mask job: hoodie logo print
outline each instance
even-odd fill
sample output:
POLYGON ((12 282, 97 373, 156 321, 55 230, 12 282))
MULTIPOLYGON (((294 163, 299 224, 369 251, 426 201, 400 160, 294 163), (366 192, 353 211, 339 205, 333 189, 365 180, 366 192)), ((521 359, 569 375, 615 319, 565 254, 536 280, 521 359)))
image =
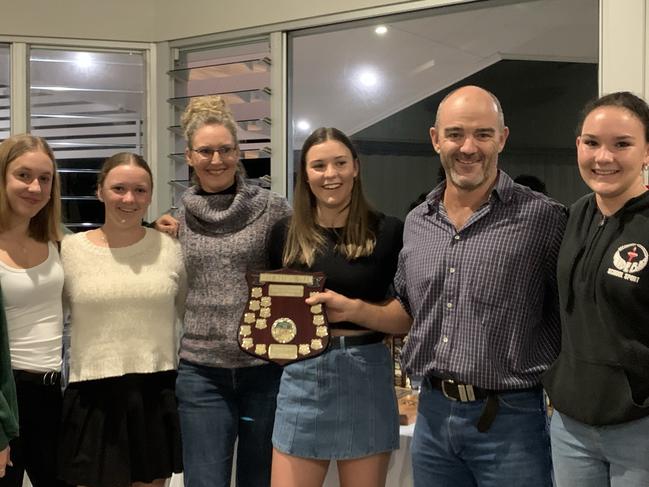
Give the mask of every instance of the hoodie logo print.
POLYGON ((649 259, 649 255, 646 248, 642 245, 637 243, 630 243, 619 247, 613 257, 613 264, 615 268, 608 268, 608 274, 636 283, 641 279, 637 276, 632 275, 644 269, 649 259))

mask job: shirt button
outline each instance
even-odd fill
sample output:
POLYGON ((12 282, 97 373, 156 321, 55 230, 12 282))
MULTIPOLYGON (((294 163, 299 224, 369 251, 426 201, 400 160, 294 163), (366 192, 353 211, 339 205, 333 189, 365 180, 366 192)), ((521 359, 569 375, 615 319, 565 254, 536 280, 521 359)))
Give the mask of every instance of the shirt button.
POLYGON ((452 274, 453 273, 455 273, 455 269, 456 268, 453 267, 449 268, 449 272, 452 274))
POLYGON ((455 235, 454 238, 456 240, 460 240, 460 235, 455 235))
POLYGON ((448 343, 449 340, 447 336, 444 336, 442 339, 443 343, 448 343))
POLYGON ((453 303, 449 302, 447 304, 447 308, 450 309, 453 307, 453 303))

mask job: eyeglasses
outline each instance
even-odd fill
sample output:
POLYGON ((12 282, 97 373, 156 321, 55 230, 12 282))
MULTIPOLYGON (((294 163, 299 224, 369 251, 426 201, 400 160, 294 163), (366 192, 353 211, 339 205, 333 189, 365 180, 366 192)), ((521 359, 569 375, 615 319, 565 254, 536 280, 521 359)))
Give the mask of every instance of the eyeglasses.
POLYGON ((216 149, 213 149, 208 147, 204 147, 196 149, 191 149, 191 151, 195 152, 199 155, 201 159, 212 160, 214 153, 218 153, 221 159, 228 158, 234 155, 236 151, 236 148, 232 146, 223 146, 216 149))

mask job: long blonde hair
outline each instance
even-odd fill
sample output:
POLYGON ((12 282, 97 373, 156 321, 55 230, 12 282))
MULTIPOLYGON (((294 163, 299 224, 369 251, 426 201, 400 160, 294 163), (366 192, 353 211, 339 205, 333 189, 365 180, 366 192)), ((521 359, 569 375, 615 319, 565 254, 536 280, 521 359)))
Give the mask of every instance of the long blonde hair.
POLYGON ((29 221, 28 235, 38 242, 61 241, 61 212, 60 181, 53 152, 47 143, 43 138, 27 134, 20 134, 9 137, 0 144, 0 233, 8 230, 12 210, 9 204, 6 191, 7 177, 7 170, 10 163, 26 153, 40 151, 46 154, 52 162, 53 169, 51 193, 47 204, 29 221))
MULTIPOLYGON (((348 148, 356 164, 360 164, 356 150, 351 141, 344 133, 335 128, 322 127, 315 130, 305 141, 302 148, 293 201, 293 214, 288 229, 283 255, 283 266, 294 264, 305 264, 310 267, 314 262, 316 255, 324 248, 326 241, 322 228, 317 225, 317 202, 307 182, 306 165, 306 156, 312 146, 331 140, 338 141, 348 148)), ((375 224, 376 215, 367 201, 362 190, 360 167, 352 188, 348 217, 334 250, 350 260, 369 255, 373 252, 376 243, 375 224)))

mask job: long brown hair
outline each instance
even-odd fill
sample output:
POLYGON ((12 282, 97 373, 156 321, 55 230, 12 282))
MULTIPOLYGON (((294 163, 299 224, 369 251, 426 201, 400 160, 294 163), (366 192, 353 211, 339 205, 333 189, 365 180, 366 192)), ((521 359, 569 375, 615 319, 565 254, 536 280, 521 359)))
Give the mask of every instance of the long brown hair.
MULTIPOLYGON (((350 139, 342 132, 335 128, 322 127, 315 130, 305 141, 302 148, 293 201, 293 215, 290 221, 283 256, 283 264, 287 266, 298 263, 311 266, 318 252, 324 248, 326 239, 322 228, 317 225, 317 202, 307 182, 306 165, 308 152, 312 146, 331 140, 338 141, 348 148, 356 164, 360 165, 357 152, 350 139)), ((335 250, 349 260, 369 255, 373 252, 376 242, 376 235, 373 228, 374 212, 365 197, 362 188, 360 166, 352 188, 348 216, 335 250)))
POLYGON ((47 204, 29 221, 28 235, 35 240, 40 242, 57 241, 61 240, 61 212, 60 181, 54 155, 45 139, 28 134, 18 134, 10 137, 0 144, 0 232, 7 231, 12 210, 9 204, 6 191, 7 177, 7 169, 11 162, 26 153, 39 151, 45 153, 52 162, 53 169, 51 193, 47 204))

